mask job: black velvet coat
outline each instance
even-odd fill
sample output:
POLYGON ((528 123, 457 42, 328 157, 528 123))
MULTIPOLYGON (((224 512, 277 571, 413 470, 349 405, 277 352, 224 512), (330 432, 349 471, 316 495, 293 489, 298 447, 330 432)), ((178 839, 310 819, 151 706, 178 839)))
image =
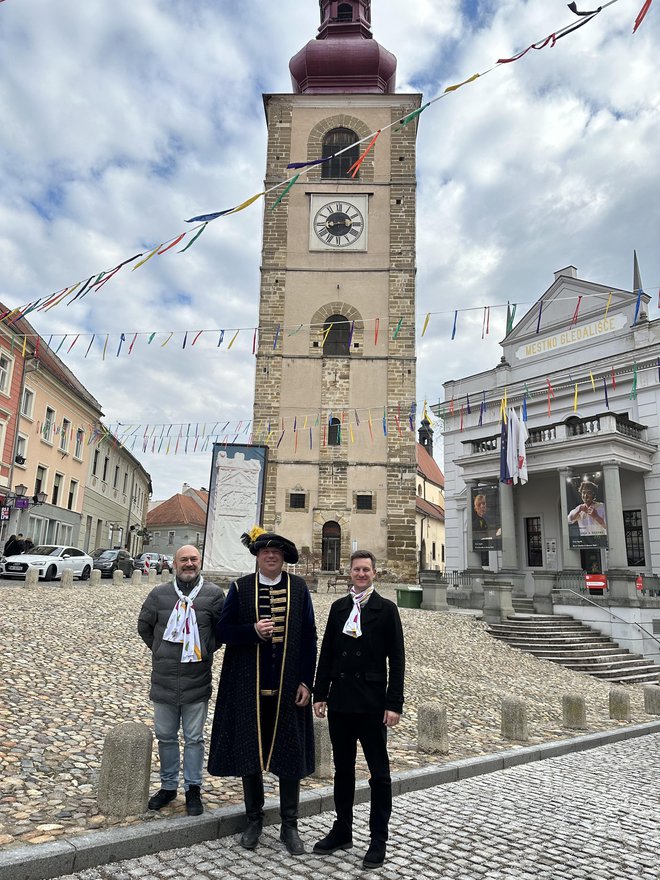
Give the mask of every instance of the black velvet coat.
POLYGON ((316 657, 316 632, 312 602, 307 586, 302 578, 284 573, 283 580, 288 579, 288 610, 279 699, 273 747, 269 756, 262 747, 259 708, 259 686, 260 652, 271 647, 256 634, 258 584, 254 574, 239 579, 231 585, 224 610, 216 629, 216 637, 226 644, 217 697, 209 751, 208 772, 217 776, 246 776, 266 770, 278 776, 301 779, 314 771, 314 742, 311 704, 303 708, 295 706, 296 691, 301 681, 311 687, 316 657))
POLYGON ((405 664, 404 640, 398 608, 395 604, 374 591, 361 612, 362 637, 354 638, 343 633, 343 629, 354 603, 350 595, 337 600, 331 607, 319 658, 314 689, 314 702, 327 702, 329 710, 351 713, 382 713, 386 710, 402 713, 404 698, 403 692, 405 664))

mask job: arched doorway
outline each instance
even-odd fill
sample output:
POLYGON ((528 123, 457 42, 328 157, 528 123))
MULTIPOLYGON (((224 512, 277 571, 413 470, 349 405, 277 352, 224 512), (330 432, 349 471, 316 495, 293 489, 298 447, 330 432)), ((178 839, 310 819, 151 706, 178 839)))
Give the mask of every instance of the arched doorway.
POLYGON ((340 567, 341 543, 341 527, 336 521, 328 521, 323 525, 322 536, 322 562, 321 567, 323 571, 338 571, 340 567))

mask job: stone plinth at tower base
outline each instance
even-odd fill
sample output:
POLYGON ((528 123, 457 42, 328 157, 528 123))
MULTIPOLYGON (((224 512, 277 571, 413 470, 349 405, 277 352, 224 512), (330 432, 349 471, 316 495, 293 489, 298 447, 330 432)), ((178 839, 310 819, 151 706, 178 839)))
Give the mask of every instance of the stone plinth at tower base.
POLYGON ((497 623, 514 614, 512 600, 513 586, 511 582, 503 580, 497 580, 490 578, 484 580, 483 585, 484 595, 483 618, 487 623, 497 623))
POLYGON ((125 722, 114 727, 106 737, 103 750, 99 784, 98 800, 100 812, 106 815, 122 818, 143 813, 147 810, 153 741, 152 733, 147 725, 137 722, 125 722))
POLYGON ((637 575, 629 570, 608 569, 607 574, 608 595, 614 604, 625 607, 639 607, 639 595, 636 586, 637 575))

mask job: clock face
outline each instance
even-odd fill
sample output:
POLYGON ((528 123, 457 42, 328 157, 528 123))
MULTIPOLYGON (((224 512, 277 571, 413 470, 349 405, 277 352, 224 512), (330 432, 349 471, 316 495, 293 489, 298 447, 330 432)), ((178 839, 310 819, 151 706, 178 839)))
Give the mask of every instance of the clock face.
POLYGON ((313 229, 316 236, 326 247, 337 248, 342 248, 352 245, 360 239, 365 229, 365 223, 363 213, 352 203, 339 198, 322 205, 316 212, 313 223, 313 229))

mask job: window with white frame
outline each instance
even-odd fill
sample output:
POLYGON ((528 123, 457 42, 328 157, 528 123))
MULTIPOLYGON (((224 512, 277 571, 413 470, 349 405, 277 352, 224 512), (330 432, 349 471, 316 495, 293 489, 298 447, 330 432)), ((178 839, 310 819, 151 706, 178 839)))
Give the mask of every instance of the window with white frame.
POLYGON ((127 494, 128 471, 127 470, 124 474, 123 483, 123 494, 127 494))
POLYGON ((53 484, 51 496, 51 503, 54 505, 58 505, 60 502, 62 490, 64 479, 64 475, 60 473, 56 473, 53 480, 53 484))
POLYGON ((47 468, 41 465, 39 465, 36 470, 34 494, 37 495, 39 492, 46 491, 47 472, 47 468))
POLYGON ((0 392, 8 395, 11 383, 11 374, 13 365, 13 361, 5 354, 3 352, 0 356, 0 392))
POLYGON ((21 414, 28 418, 32 419, 33 413, 35 395, 33 391, 27 387, 24 387, 21 403, 21 414))
POLYGON ((168 545, 172 545, 174 544, 175 536, 175 532, 173 531, 169 531, 168 534, 168 545))
POLYGON ((57 543, 71 545, 73 541, 73 525, 59 522, 57 532, 57 543))
POLYGON ((70 432, 71 428, 71 423, 67 418, 63 418, 61 427, 60 432, 60 438, 59 447, 60 451, 65 452, 68 450, 70 432))
POLYGON ((44 543, 48 520, 46 518, 34 515, 30 515, 28 519, 28 534, 37 546, 44 543))
POLYGON ((25 460, 27 459, 28 437, 19 433, 16 442, 15 462, 18 467, 25 468, 25 460))
POLYGON ((120 470, 120 466, 116 465, 114 470, 113 487, 114 489, 118 489, 119 485, 120 470))
POLYGON ((78 428, 76 433, 75 458, 82 460, 83 456, 84 432, 83 428, 78 428))
POLYGON ((72 479, 70 482, 68 501, 67 506, 69 510, 73 510, 75 505, 78 485, 78 482, 72 479))
POLYGON ((43 426, 42 427, 42 435, 43 439, 50 443, 51 442, 54 429, 55 419, 55 410, 50 407, 46 407, 43 426))
POLYGON ((161 535, 160 531, 154 531, 153 534, 153 539, 154 543, 159 543, 161 535))

